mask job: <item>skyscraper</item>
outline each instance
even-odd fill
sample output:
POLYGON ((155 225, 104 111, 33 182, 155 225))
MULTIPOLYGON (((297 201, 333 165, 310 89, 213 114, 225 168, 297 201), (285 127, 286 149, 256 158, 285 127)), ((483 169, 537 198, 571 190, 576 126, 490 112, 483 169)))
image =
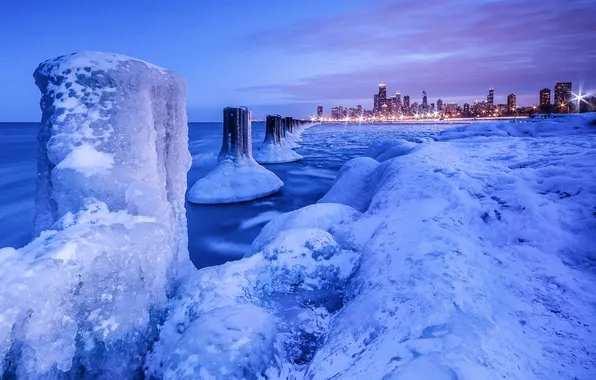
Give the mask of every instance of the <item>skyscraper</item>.
POLYGON ((336 106, 331 109, 331 115, 332 119, 339 119, 339 107, 336 106))
POLYGON ((438 99, 436 103, 437 105, 437 109, 438 111, 442 111, 443 109, 443 103, 442 99, 438 99))
POLYGON ((402 99, 400 91, 399 90, 395 92, 397 93, 395 94, 397 103, 401 106, 402 102, 402 99))
POLYGON ((397 106, 397 99, 395 95, 391 96, 390 97, 388 103, 388 108, 391 115, 395 115, 397 111, 396 112, 397 106))
POLYGON ((375 94, 373 98, 373 112, 375 113, 379 112, 380 107, 379 106, 379 98, 378 94, 375 94))
POLYGON ((509 94, 507 98, 507 108, 509 113, 513 113, 515 112, 517 108, 516 101, 516 95, 514 94, 509 94))
POLYGON ((464 103, 463 108, 463 116, 465 117, 469 117, 470 115, 470 104, 466 103, 464 103))
POLYGON ((549 88, 545 88, 541 90, 540 91, 539 104, 542 110, 546 112, 546 109, 550 107, 551 103, 551 91, 549 88))
POLYGON ((494 104, 494 87, 491 87, 487 96, 487 103, 491 106, 495 105, 494 104))
POLYGON ((318 106, 317 109, 317 117, 318 119, 322 119, 323 117, 323 106, 318 106))
POLYGON ((410 96, 408 95, 404 95, 403 100, 403 107, 406 111, 407 110, 410 108, 410 96))
POLYGON ((422 106, 423 108, 427 108, 428 106, 427 94, 425 90, 423 90, 422 93, 422 106))
POLYGON ((385 83, 381 83, 380 85, 379 83, 378 100, 378 111, 381 112, 383 107, 383 106, 387 105, 387 98, 386 85, 385 83))
POLYGON ((560 82, 555 84, 555 90, 554 103, 558 106, 565 105, 569 102, 571 98, 572 84, 571 82, 560 82))

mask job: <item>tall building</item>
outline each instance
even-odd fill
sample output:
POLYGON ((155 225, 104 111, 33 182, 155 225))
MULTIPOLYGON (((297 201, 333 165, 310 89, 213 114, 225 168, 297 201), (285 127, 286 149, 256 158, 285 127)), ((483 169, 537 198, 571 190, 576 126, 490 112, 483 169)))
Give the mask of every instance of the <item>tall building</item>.
POLYGON ((517 108, 516 101, 516 95, 514 94, 509 94, 507 98, 507 109, 509 113, 513 113, 515 112, 517 108))
POLYGON ((364 111, 362 105, 357 105, 356 111, 358 116, 359 117, 363 116, 364 111))
POLYGON ((385 83, 381 83, 380 85, 379 83, 378 98, 378 110, 381 111, 383 107, 383 106, 387 105, 387 98, 386 85, 385 83))
POLYGON ((463 116, 465 117, 469 117, 470 115, 470 104, 466 103, 464 103, 463 108, 463 116))
POLYGON ((427 108, 428 106, 427 94, 425 90, 423 90, 422 93, 422 106, 423 108, 427 108))
POLYGON ((438 99, 436 103, 437 107, 438 112, 443 110, 443 103, 442 99, 438 99))
POLYGON ((331 110, 331 117, 336 120, 340 118, 339 113, 339 107, 333 107, 331 110))
POLYGON ((560 82, 555 84, 555 90, 554 103, 558 106, 565 105, 569 102, 571 98, 572 84, 571 82, 560 82))
POLYGON ((317 117, 318 119, 322 119, 323 117, 323 106, 318 106, 317 109, 317 117))
POLYGON ((546 108, 550 106, 551 104, 551 91, 549 88, 545 88, 541 90, 540 91, 539 103, 541 108, 546 108))
POLYGON ((494 104, 494 87, 491 87, 487 96, 487 103, 491 106, 495 105, 494 104))
POLYGON ((396 101, 401 107, 402 99, 401 94, 399 90, 397 90, 395 95, 396 97, 396 101))
POLYGON ((375 94, 373 98, 373 112, 375 113, 379 112, 380 107, 379 106, 379 98, 378 94, 375 94))
POLYGON ((446 113, 449 114, 453 115, 457 114, 457 112, 458 104, 454 102, 449 102, 451 103, 447 103, 445 109, 446 113))
POLYGON ((397 99, 395 95, 394 95, 390 97, 388 103, 388 108, 391 115, 395 115, 397 112, 397 99))
POLYGON ((410 96, 408 95, 404 95, 403 100, 403 106, 404 110, 409 110, 410 108, 410 96))

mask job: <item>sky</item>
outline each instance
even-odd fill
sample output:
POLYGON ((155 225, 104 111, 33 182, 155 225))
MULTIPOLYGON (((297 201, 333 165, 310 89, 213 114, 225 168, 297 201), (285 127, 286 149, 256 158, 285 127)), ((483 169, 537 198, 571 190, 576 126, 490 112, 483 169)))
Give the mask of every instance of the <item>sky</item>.
POLYGON ((596 88, 596 0, 369 0, 193 0, 159 1, 148 0, 60 1, 2 0, 0 4, 0 121, 40 121, 39 94, 31 75, 39 63, 47 59, 82 50, 94 50, 118 53, 142 59, 177 72, 187 81, 189 87, 187 109, 190 121, 219 121, 225 106, 245 105, 251 108, 256 118, 271 113, 300 117, 314 115, 317 105, 324 105, 326 115, 334 105, 370 108, 379 83, 387 82, 388 95, 398 91, 420 102, 423 90, 427 91, 430 103, 439 98, 460 103, 486 98, 489 87, 495 87, 495 102, 505 103, 507 94, 516 93, 519 105, 537 104, 540 88, 553 88, 556 82, 572 81, 574 91, 593 92, 596 88))

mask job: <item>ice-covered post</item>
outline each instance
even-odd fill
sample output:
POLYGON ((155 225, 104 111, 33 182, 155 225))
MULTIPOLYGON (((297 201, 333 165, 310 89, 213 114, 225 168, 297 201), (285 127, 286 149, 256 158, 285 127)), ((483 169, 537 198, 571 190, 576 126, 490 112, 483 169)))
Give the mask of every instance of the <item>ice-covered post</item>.
POLYGON ((281 119, 280 132, 280 137, 284 139, 286 138, 287 120, 287 119, 282 117, 281 119))
POLYGON ((292 131, 293 118, 291 117, 286 117, 285 120, 286 120, 285 125, 285 129, 284 136, 285 134, 286 133, 291 133, 292 131))
POLYGON ((282 129, 282 117, 279 115, 275 115, 275 116, 277 120, 275 126, 275 136, 276 144, 280 144, 282 137, 281 131, 282 129))
POLYGON ((235 161, 244 156, 252 156, 252 147, 251 128, 250 111, 245 107, 228 107, 224 109, 223 136, 222 148, 219 155, 219 160, 233 160, 235 161))
POLYGON ((40 64, 34 72, 35 81, 40 90, 42 118, 39 132, 38 175, 35 225, 38 232, 51 228, 19 251, 2 252, 2 269, 10 276, 0 276, 0 360, 11 365, 4 375, 30 379, 99 378, 127 379, 140 377, 147 349, 155 340, 160 319, 165 313, 167 301, 179 278, 178 268, 192 269, 188 255, 185 204, 186 176, 191 163, 188 147, 188 126, 186 114, 186 83, 175 73, 129 57, 97 52, 81 52, 48 60, 40 64))
POLYGON ((281 117, 278 115, 268 115, 266 118, 266 133, 264 143, 269 144, 279 145, 279 133, 281 121, 281 117))

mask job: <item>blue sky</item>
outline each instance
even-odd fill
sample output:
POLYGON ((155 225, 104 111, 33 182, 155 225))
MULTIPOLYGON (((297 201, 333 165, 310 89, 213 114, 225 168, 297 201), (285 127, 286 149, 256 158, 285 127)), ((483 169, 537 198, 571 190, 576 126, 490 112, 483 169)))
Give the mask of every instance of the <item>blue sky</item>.
POLYGON ((496 101, 502 103, 509 93, 516 93, 520 104, 537 103, 539 89, 552 88, 557 81, 573 81, 575 91, 582 85, 586 92, 596 88, 596 1, 590 0, 415 0, 332 0, 242 1, 238 0, 120 1, 23 1, 5 0, 0 3, 0 121, 34 121, 40 119, 39 94, 31 75, 38 63, 49 58, 81 50, 97 50, 119 53, 143 59, 178 72, 189 84, 188 112, 190 121, 219 120, 224 105, 248 105, 258 118, 267 113, 303 116, 314 113, 317 104, 323 104, 327 111, 335 105, 371 107, 373 94, 379 81, 388 82, 388 92, 399 90, 417 100, 425 88, 432 103, 439 97, 446 101, 468 102, 485 97, 490 85, 495 87, 496 101))

